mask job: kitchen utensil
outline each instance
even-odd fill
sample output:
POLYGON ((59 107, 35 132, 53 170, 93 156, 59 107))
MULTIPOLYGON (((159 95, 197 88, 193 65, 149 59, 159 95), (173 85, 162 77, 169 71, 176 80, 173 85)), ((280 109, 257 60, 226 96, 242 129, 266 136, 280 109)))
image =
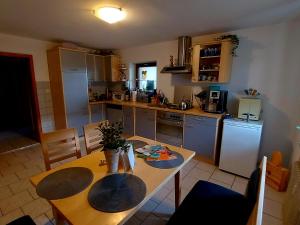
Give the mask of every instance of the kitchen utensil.
POLYGON ((179 104, 179 108, 182 110, 185 110, 187 107, 187 103, 185 101, 181 101, 179 104))

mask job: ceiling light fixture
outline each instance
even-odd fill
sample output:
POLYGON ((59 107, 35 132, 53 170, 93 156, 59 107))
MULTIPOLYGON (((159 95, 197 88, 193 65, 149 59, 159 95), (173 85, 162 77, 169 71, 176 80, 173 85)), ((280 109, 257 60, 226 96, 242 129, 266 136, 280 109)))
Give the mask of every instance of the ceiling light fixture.
POLYGON ((111 7, 102 7, 97 9, 96 9, 94 13, 95 15, 96 16, 102 20, 103 20, 108 23, 111 24, 118 22, 122 20, 126 17, 126 13, 121 8, 111 7))

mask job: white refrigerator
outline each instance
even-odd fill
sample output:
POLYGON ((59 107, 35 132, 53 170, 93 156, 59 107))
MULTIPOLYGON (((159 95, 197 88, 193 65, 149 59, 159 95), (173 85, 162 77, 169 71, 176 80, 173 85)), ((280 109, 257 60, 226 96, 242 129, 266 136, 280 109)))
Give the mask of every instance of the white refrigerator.
POLYGON ((263 122, 261 121, 249 121, 249 122, 239 119, 225 119, 224 121, 222 141, 221 144, 220 157, 219 168, 226 171, 245 177, 249 178, 251 174, 257 166, 259 149, 260 145, 263 122))

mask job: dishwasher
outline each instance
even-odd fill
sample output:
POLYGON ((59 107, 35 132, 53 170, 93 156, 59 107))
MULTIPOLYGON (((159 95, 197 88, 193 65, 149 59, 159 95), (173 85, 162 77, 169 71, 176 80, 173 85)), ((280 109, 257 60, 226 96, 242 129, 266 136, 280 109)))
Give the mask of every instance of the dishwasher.
POLYGON ((106 104, 106 118, 110 123, 123 122, 123 116, 122 105, 110 104, 106 104))
POLYGON ((160 142, 180 147, 182 146, 183 138, 183 114, 179 113, 160 111, 157 112, 156 134, 156 140, 160 142))

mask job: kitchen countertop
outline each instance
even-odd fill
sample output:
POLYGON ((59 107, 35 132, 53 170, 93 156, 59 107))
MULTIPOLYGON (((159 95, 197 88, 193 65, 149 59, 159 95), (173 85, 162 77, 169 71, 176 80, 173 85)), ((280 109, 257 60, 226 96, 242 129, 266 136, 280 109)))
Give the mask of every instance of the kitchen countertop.
POLYGON ((222 118, 224 114, 217 114, 204 112, 204 111, 197 107, 191 108, 193 109, 184 110, 170 109, 170 108, 155 106, 151 106, 150 103, 146 103, 129 101, 118 101, 107 100, 103 101, 97 101, 89 102, 90 105, 105 104, 112 104, 128 106, 133 107, 143 108, 156 110, 174 112, 181 113, 189 115, 202 116, 209 117, 213 118, 220 119, 222 118))

